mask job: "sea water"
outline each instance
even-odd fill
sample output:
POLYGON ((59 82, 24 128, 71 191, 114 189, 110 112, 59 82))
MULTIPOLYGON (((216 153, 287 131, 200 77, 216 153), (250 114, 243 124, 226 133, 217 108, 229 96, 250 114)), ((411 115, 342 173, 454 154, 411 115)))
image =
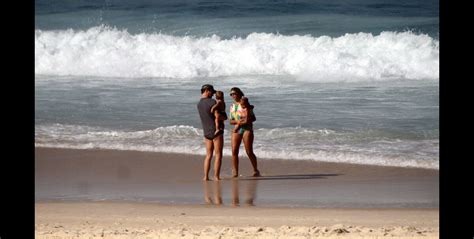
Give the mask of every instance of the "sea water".
MULTIPOLYGON (((201 125, 196 105, 200 98, 200 86, 212 83, 216 89, 224 91, 227 107, 231 105, 230 88, 239 87, 248 96, 256 114, 254 151, 259 158, 294 160, 304 160, 439 169, 439 17, 438 1, 310 1, 111 1, 67 1, 63 2, 36 0, 35 5, 35 145, 40 147, 93 148, 198 154, 205 155, 201 125)), ((230 156, 230 124, 226 123, 224 154, 230 156)))

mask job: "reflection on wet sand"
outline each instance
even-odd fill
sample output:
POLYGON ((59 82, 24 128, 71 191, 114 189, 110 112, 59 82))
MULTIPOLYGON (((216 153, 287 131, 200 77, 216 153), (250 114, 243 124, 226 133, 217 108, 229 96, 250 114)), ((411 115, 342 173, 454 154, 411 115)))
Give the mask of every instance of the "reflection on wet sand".
POLYGON ((204 201, 208 204, 221 205, 222 203, 222 198, 221 194, 222 189, 220 181, 203 181, 204 201), (214 196, 213 198, 211 197, 214 196))
POLYGON ((248 206, 255 206, 254 203, 256 192, 257 184, 258 180, 242 181, 236 179, 232 179, 234 180, 231 180, 232 190, 232 205, 235 206, 239 206, 240 204, 239 198, 240 200, 239 193, 240 189, 242 189, 244 198, 244 204, 248 206))
POLYGON ((223 205, 222 194, 222 183, 225 187, 230 186, 226 183, 230 182, 231 192, 231 205, 236 207, 241 205, 240 202, 240 194, 242 191, 243 200, 245 206, 255 206, 254 202, 256 197, 256 192, 258 180, 241 181, 237 179, 232 179, 226 182, 218 181, 204 181, 203 184, 204 199, 206 204, 213 205, 223 205))

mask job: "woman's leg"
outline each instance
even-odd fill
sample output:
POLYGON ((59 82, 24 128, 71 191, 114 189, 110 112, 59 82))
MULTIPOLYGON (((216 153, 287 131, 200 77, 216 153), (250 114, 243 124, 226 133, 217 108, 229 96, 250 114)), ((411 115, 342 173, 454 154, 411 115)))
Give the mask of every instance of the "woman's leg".
POLYGON ((233 166, 232 173, 232 177, 238 177, 239 160, 238 156, 239 154, 239 150, 242 139, 242 135, 241 135, 237 133, 231 133, 231 137, 232 157, 232 168, 233 166))
POLYGON ((221 186, 220 181, 216 181, 214 182, 215 184, 215 204, 218 205, 222 205, 222 199, 221 186))
POLYGON ((232 181, 231 179, 232 187, 232 205, 235 206, 239 206, 240 203, 239 198, 239 180, 235 179, 233 179, 232 181))
POLYGON ((254 173, 253 171, 253 176, 260 176, 260 173, 257 166, 257 158, 253 151, 253 147, 254 135, 253 131, 247 130, 243 132, 243 135, 244 147, 253 167, 254 173))

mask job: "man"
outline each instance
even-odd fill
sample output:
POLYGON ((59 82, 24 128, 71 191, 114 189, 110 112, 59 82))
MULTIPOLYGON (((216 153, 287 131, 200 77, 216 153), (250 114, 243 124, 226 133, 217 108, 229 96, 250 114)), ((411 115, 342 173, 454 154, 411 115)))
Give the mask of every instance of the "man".
MULTIPOLYGON (((204 84, 201 89, 201 98, 197 106, 201 121, 204 135, 204 140, 206 148, 206 156, 204 162, 204 176, 203 180, 208 181, 209 177, 210 165, 213 154, 215 152, 214 173, 214 180, 220 180, 220 171, 222 158, 223 144, 223 131, 215 135, 216 128, 215 127, 215 117, 213 113, 211 113, 211 108, 216 102, 212 97, 215 92, 214 87, 209 84, 204 84)), ((222 120, 227 120, 227 116, 221 114, 222 120)))

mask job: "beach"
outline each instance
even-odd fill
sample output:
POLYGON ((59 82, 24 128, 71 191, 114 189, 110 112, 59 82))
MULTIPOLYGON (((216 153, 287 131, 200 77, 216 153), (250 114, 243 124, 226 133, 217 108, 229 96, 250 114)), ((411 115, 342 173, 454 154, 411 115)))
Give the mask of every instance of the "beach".
POLYGON ((98 149, 77 149, 35 148, 35 238, 241 238, 379 238, 384 237, 407 238, 439 238, 439 171, 430 169, 391 167, 319 162, 304 160, 259 159, 259 166, 263 176, 259 178, 250 177, 251 171, 250 163, 246 157, 241 157, 240 170, 241 176, 237 179, 230 179, 230 157, 224 157, 221 174, 224 180, 205 182, 201 181, 203 156, 197 155, 98 149))
POLYGON ((35 238, 439 238, 440 205, 439 78, 439 4, 437 0, 406 3, 394 0, 377 3, 373 1, 234 1, 228 2, 164 0, 160 1, 58 1, 35 0, 34 62, 35 230, 35 238), (243 143, 240 147, 239 178, 231 178, 231 131, 234 126, 225 122, 220 181, 204 181, 203 163, 206 147, 201 119, 196 107, 201 98, 210 94, 200 90, 206 83, 223 92, 228 116, 232 105, 241 101, 230 90, 237 86, 253 107, 254 114, 252 150, 257 157, 261 177, 255 177, 243 143))
POLYGON ((35 238, 42 238, 317 238, 439 238, 439 218, 437 209, 319 209, 285 208, 216 207, 189 205, 166 205, 142 203, 92 202, 51 203, 36 203, 35 238))

